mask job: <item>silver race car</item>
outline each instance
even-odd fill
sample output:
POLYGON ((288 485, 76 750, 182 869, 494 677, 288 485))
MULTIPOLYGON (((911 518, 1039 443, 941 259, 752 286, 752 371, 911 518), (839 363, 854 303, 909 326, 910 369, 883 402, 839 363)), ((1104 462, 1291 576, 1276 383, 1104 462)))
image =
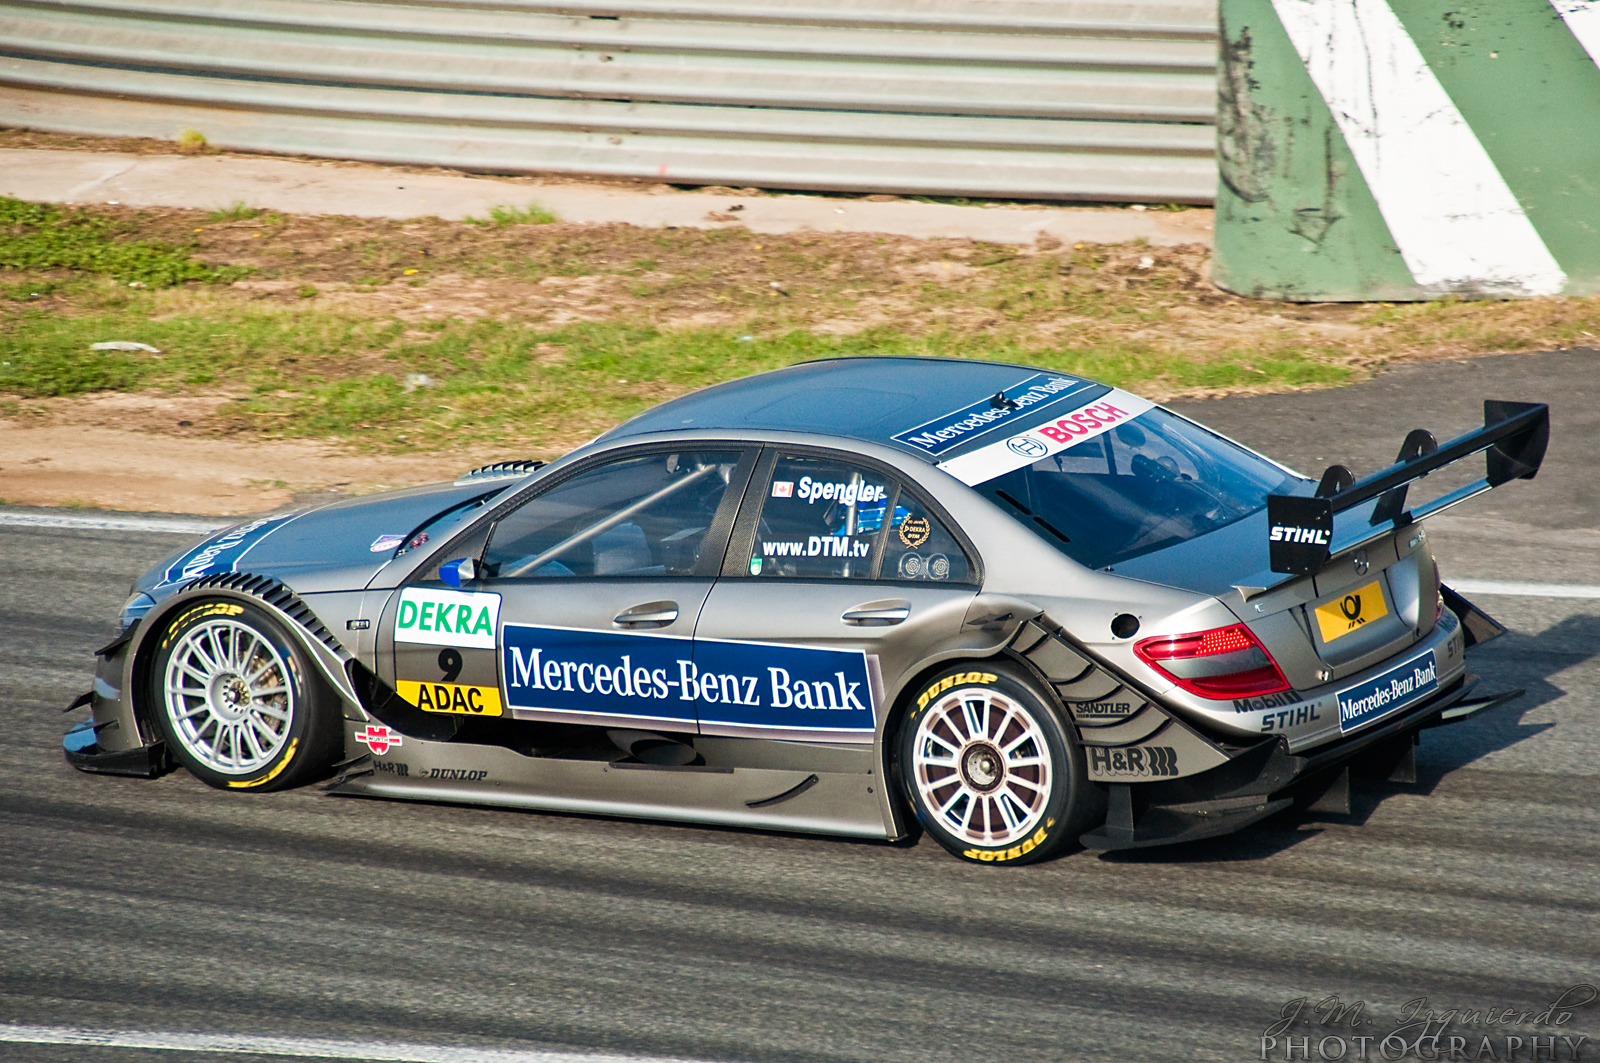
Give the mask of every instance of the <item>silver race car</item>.
POLYGON ((66 759, 85 771, 153 776, 177 764, 217 788, 258 793, 324 780, 341 793, 897 839, 920 827, 967 861, 1029 863, 1076 844, 1103 851, 1224 835, 1293 805, 1346 809, 1352 772, 1407 779, 1419 730, 1464 719, 1517 695, 1477 693, 1463 653, 1501 628, 1440 583, 1421 520, 1477 493, 1538 471, 1549 433, 1544 405, 1486 401, 1484 427, 1441 445, 1421 429, 1407 436, 1395 465, 1358 480, 1336 465, 1315 482, 1133 394, 1069 376, 998 363, 878 358, 809 363, 711 388, 654 408, 554 463, 503 462, 447 483, 263 518, 219 533, 163 562, 136 582, 83 704, 94 713, 65 736, 66 759), (1421 505, 1407 504, 1411 481, 1481 451, 1484 477, 1421 505))

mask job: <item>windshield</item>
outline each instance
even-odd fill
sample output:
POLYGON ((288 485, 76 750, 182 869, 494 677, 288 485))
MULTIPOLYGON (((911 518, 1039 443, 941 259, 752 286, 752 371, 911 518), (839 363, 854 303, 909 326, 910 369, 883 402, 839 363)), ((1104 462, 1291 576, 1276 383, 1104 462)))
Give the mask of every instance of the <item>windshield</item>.
POLYGON ((974 485, 1068 556, 1090 568, 1102 568, 1201 536, 1263 510, 1269 493, 1290 493, 1302 480, 1257 455, 1169 412, 1152 408, 1133 419, 1023 467, 974 485))

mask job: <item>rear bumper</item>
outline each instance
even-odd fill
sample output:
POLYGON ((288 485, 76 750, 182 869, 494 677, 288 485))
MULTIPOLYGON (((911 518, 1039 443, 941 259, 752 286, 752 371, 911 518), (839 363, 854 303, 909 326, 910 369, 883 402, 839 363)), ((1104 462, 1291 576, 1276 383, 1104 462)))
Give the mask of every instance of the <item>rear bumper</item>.
POLYGON ((1314 798, 1343 780, 1352 763, 1370 759, 1388 775, 1401 758, 1409 765, 1410 747, 1421 730, 1467 719, 1521 696, 1521 690, 1476 696, 1477 676, 1463 675, 1432 697, 1398 715, 1351 736, 1320 746, 1305 755, 1290 754, 1285 738, 1271 738, 1241 752, 1226 763, 1194 776, 1137 786, 1112 784, 1106 824, 1080 837, 1087 849, 1105 851, 1173 844, 1228 834, 1292 806, 1297 799, 1314 798))

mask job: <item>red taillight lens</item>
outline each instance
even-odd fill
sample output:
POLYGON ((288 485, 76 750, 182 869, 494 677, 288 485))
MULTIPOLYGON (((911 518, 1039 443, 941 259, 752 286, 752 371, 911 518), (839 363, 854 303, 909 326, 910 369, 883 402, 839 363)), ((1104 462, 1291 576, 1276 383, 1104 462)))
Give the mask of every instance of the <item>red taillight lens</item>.
POLYGON ((1142 660, 1170 678, 1186 691, 1211 699, 1231 699, 1269 694, 1289 689, 1290 685, 1271 656, 1246 626, 1240 624, 1197 633, 1149 638, 1136 644, 1133 650, 1142 660))

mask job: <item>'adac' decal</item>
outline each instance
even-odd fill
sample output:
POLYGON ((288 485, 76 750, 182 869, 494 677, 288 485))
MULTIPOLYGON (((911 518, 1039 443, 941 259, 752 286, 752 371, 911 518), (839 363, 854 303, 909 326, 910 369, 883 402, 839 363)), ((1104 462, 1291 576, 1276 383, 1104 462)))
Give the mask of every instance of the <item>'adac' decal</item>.
POLYGON ((835 732, 845 741, 872 735, 875 726, 873 685, 866 655, 861 652, 770 644, 551 628, 507 623, 504 628, 501 666, 507 704, 512 716, 551 711, 627 717, 660 721, 688 721, 775 730, 819 730, 835 732))
POLYGON ((407 588, 402 591, 396 618, 395 641, 400 642, 487 649, 494 649, 501 598, 496 593, 462 592, 421 588, 407 588))
POLYGON ((498 688, 448 683, 436 683, 398 680, 395 687, 399 696, 423 711, 463 715, 500 717, 504 713, 498 688))

